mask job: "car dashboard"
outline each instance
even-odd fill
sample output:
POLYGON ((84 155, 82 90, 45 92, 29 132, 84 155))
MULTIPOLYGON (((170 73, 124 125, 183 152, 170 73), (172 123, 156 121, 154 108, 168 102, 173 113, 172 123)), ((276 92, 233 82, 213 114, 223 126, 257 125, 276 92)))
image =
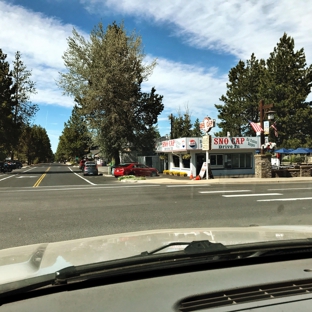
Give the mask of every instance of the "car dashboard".
POLYGON ((62 291, 5 304, 1 306, 1 311, 6 312, 10 311, 19 312, 26 311, 114 311, 118 312, 131 311, 236 311, 310 311, 312 302, 312 259, 293 260, 218 268, 210 268, 208 263, 206 269, 195 270, 178 273, 174 271, 158 275, 143 274, 134 275, 131 279, 125 280, 118 278, 111 278, 96 285, 88 284, 86 288, 74 287, 62 291))

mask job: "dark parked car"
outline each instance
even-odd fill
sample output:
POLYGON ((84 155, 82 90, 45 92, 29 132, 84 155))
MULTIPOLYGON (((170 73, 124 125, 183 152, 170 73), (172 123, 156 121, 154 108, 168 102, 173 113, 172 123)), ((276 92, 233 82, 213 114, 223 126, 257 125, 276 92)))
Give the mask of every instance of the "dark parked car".
POLYGON ((114 175, 116 178, 120 176, 126 175, 145 176, 158 176, 159 174, 158 170, 155 168, 147 166, 143 164, 137 163, 124 163, 126 164, 121 164, 117 166, 114 170, 114 175))
POLYGON ((23 168, 23 164, 18 160, 10 160, 10 165, 12 169, 19 169, 23 168))
POLYGON ((19 160, 8 160, 7 162, 9 166, 12 170, 15 169, 20 169, 24 166, 23 165, 19 160))
POLYGON ((12 170, 11 166, 5 161, 1 161, 0 164, 0 172, 4 172, 3 173, 7 172, 11 172, 12 170))
POLYGON ((83 174, 84 176, 89 175, 98 175, 98 171, 97 164, 95 162, 91 161, 86 161, 84 164, 83 174))

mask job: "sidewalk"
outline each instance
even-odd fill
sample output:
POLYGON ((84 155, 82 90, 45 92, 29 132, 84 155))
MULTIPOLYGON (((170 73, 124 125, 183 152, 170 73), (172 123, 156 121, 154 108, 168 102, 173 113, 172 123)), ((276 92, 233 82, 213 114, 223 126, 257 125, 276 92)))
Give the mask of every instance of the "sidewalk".
MULTIPOLYGON (((191 180, 187 177, 183 177, 171 176, 160 174, 160 177, 146 177, 146 180, 136 180, 137 183, 144 183, 167 184, 184 184, 188 185, 213 184, 262 184, 273 183, 271 184, 281 183, 308 182, 312 182, 312 177, 284 178, 265 178, 261 179, 253 177, 245 178, 219 178, 217 177, 213 179, 207 179, 205 178, 201 180, 191 180)), ((110 175, 108 167, 104 166, 98 166, 99 172, 103 174, 103 176, 115 178, 114 176, 110 175)))

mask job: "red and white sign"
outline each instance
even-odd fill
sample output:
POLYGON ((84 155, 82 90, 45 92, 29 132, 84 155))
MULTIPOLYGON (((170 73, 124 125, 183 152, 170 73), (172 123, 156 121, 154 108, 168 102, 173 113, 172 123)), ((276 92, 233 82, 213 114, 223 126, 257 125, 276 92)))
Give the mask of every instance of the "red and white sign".
POLYGON ((203 162, 199 175, 202 179, 203 178, 207 170, 207 162, 203 162))
MULTIPOLYGON (((211 140, 212 140, 211 145, 211 150, 230 149, 259 149, 261 145, 260 142, 260 137, 212 137, 211 140)), ((159 142, 156 147, 157 152, 168 152, 194 150, 192 151, 200 150, 201 152, 203 146, 202 142, 203 138, 192 137, 188 138, 181 138, 159 142)))
POLYGON ((255 149, 260 147, 260 137, 214 137, 212 140, 212 149, 246 149, 251 148, 255 149))
POLYGON ((196 140, 194 139, 190 139, 189 142, 189 147, 194 148, 195 148, 197 144, 196 145, 196 140))
POLYGON ((214 125, 214 124, 213 120, 209 117, 205 117, 203 122, 200 123, 200 129, 206 132, 208 132, 214 125))

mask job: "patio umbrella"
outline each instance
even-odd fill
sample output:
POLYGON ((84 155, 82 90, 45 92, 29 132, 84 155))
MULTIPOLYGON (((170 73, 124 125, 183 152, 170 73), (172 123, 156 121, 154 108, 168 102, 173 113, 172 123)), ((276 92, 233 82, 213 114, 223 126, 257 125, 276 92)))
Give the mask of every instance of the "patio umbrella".
POLYGON ((309 149, 307 148, 302 148, 300 147, 290 152, 290 154, 306 154, 310 153, 309 149))
MULTIPOLYGON (((289 153, 293 150, 291 149, 281 148, 279 149, 274 151, 275 153, 282 154, 291 154, 289 153)), ((282 163, 282 157, 280 157, 280 166, 282 163)))
POLYGON ((309 149, 307 148, 302 148, 300 147, 290 152, 290 154, 305 154, 305 163, 307 162, 307 158, 306 157, 308 153, 310 153, 309 149))
POLYGON ((288 154, 293 150, 289 149, 281 148, 279 149, 274 151, 275 153, 284 154, 288 154))

